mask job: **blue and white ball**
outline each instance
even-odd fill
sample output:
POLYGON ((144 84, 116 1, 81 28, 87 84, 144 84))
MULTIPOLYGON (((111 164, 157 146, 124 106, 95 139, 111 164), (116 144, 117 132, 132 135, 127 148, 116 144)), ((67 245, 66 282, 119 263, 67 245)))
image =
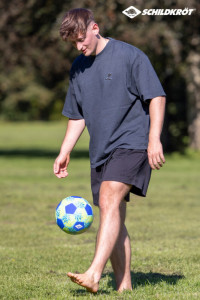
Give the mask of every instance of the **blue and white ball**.
POLYGON ((55 215, 57 224, 61 229, 67 233, 72 234, 79 234, 87 230, 91 225, 93 221, 93 211, 91 206, 89 202, 83 198, 81 197, 75 196, 71 196, 62 200, 58 205, 56 209, 55 215))

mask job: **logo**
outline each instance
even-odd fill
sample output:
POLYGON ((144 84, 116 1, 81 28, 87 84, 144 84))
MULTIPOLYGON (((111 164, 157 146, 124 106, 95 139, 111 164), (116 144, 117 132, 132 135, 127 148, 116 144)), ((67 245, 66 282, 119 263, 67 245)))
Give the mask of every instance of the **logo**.
POLYGON ((172 15, 170 16, 175 15, 191 15, 196 9, 191 8, 177 9, 145 9, 142 11, 139 10, 133 6, 131 6, 129 7, 123 11, 121 12, 130 18, 133 18, 140 14, 145 15, 172 15))
POLYGON ((124 14, 128 16, 129 18, 133 18, 142 13, 141 12, 141 11, 134 7, 135 6, 131 6, 129 7, 123 11, 121 12, 124 14))
POLYGON ((112 80, 112 74, 110 73, 108 73, 107 78, 106 76, 105 80, 112 80))
POLYGON ((81 229, 83 226, 79 224, 75 226, 77 229, 81 229))

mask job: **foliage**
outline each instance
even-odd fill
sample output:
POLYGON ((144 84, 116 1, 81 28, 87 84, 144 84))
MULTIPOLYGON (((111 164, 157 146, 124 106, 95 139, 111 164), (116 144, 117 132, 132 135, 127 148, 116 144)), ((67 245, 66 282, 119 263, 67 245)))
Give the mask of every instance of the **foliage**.
POLYGON ((58 32, 62 16, 66 10, 77 7, 84 7, 92 9, 100 26, 102 35, 109 36, 130 43, 143 50, 150 58, 166 91, 168 102, 163 138, 164 145, 166 150, 182 150, 188 143, 188 128, 192 120, 196 117, 195 112, 190 113, 190 104, 198 93, 196 84, 192 87, 194 72, 198 80, 198 70, 193 72, 192 68, 196 65, 192 58, 199 54, 199 36, 198 32, 199 24, 198 20, 199 4, 196 0, 190 1, 190 8, 196 8, 192 15, 180 16, 140 16, 130 19, 121 13, 127 6, 134 5, 141 10, 148 8, 185 8, 185 2, 181 0, 174 1, 170 0, 166 1, 152 0, 147 2, 143 0, 132 3, 128 0, 101 0, 93 1, 89 0, 67 1, 60 1, 44 0, 40 1, 32 0, 23 1, 19 0, 11 0, 0 2, 1 13, 0 24, 1 35, 0 40, 0 53, 3 58, 0 62, 0 69, 3 71, 0 76, 0 102, 1 118, 8 120, 40 120, 59 119, 68 84, 68 74, 72 61, 79 53, 68 43, 62 42, 58 32))

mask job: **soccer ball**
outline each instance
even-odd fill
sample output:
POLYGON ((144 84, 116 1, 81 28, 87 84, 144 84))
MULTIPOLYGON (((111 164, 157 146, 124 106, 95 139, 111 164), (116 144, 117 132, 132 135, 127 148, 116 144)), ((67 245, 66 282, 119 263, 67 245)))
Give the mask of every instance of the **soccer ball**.
POLYGON ((81 197, 75 196, 71 196, 62 200, 58 205, 56 209, 55 215, 57 224, 61 229, 67 233, 72 234, 79 234, 87 230, 91 225, 93 221, 93 211, 91 206, 88 201, 81 197))

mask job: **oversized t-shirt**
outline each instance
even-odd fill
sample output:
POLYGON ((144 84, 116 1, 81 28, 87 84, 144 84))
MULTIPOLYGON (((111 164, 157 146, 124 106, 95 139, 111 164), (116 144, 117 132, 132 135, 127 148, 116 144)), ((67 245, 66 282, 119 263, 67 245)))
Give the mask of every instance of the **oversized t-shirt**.
POLYGON ((147 149, 149 129, 149 99, 159 96, 165 96, 165 93, 157 76, 148 58, 142 51, 135 47, 126 43, 113 39, 109 39, 109 41, 103 50, 97 56, 85 56, 82 54, 74 61, 70 73, 70 82, 63 110, 63 115, 72 119, 84 119, 90 136, 90 144, 89 148, 91 167, 94 168, 105 162, 112 151, 117 148, 136 149, 147 149))

